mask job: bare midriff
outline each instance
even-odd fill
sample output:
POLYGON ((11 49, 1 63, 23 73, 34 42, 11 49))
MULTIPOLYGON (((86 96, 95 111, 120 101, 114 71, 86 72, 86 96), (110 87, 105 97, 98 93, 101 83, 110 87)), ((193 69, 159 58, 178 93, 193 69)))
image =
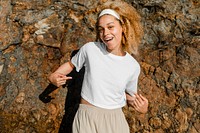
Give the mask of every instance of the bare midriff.
POLYGON ((80 103, 82 104, 86 104, 88 105, 95 106, 91 104, 87 101, 84 99, 82 97, 80 103))

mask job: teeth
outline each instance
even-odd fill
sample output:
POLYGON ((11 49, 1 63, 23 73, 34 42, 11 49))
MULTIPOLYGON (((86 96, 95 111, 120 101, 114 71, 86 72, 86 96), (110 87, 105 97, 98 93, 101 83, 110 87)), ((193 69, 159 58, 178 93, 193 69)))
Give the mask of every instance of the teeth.
POLYGON ((109 41, 113 39, 114 38, 108 38, 103 40, 108 41, 109 41))

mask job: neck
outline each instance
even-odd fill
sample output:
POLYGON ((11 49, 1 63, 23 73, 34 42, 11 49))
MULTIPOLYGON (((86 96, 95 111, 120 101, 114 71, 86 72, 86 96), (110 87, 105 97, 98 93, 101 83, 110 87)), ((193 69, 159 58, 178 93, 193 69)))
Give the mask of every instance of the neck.
POLYGON ((107 48, 107 51, 112 54, 119 56, 125 56, 126 52, 125 54, 125 50, 124 52, 122 48, 120 48, 116 50, 111 50, 107 48))

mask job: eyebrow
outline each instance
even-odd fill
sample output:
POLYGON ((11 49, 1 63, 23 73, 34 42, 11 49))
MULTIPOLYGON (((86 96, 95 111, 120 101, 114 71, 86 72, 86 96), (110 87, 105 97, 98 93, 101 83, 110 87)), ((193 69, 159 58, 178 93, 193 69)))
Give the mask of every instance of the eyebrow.
MULTIPOLYGON (((110 22, 105 25, 108 25, 113 23, 115 22, 110 22)), ((98 29, 99 28, 103 26, 98 25, 98 29)))

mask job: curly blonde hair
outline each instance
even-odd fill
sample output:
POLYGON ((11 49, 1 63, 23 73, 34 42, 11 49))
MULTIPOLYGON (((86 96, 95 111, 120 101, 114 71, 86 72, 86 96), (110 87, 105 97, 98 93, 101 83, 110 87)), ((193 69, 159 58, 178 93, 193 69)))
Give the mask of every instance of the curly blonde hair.
MULTIPOLYGON (((99 12, 104 9, 112 9, 116 11, 120 16, 120 22, 122 26, 123 30, 122 37, 122 43, 123 49, 131 54, 137 55, 138 53, 138 47, 141 42, 141 40, 143 36, 143 28, 141 22, 141 18, 134 7, 127 3, 123 1, 108 1, 103 3, 95 10, 99 12)), ((97 30, 97 41, 101 41, 100 40, 97 30)), ((97 22, 98 24, 98 21, 97 22)))

